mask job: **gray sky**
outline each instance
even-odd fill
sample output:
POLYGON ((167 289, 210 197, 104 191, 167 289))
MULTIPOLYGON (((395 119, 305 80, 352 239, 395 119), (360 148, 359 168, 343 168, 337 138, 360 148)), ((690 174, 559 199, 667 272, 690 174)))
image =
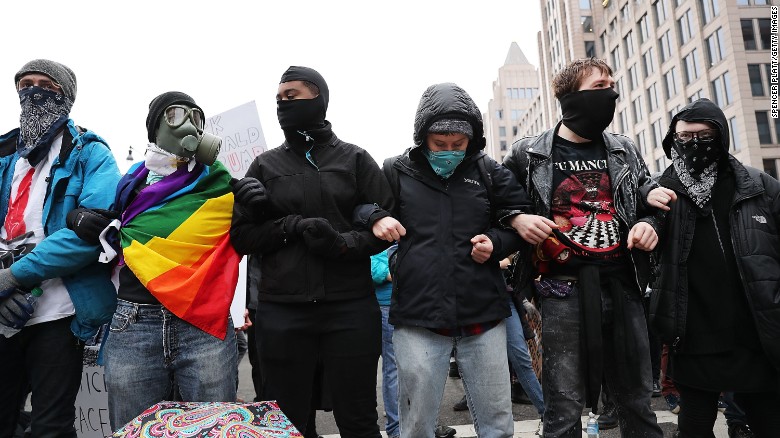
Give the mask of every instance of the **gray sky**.
POLYGON ((531 63, 538 65, 537 32, 542 28, 538 0, 463 1, 459 0, 373 1, 235 1, 168 0, 121 2, 91 0, 68 2, 45 0, 33 2, 3 2, 0 13, 5 18, 0 30, 3 50, 0 77, 0 132, 4 133, 18 126, 19 102, 12 81, 17 69, 33 58, 49 58, 73 68, 78 80, 78 95, 70 116, 79 124, 105 137, 125 171, 128 146, 133 145, 135 160, 140 160, 147 143, 145 124, 149 101, 162 92, 176 90, 191 94, 208 117, 255 100, 268 147, 276 147, 284 140, 276 118, 275 94, 281 74, 291 65, 304 65, 320 71, 330 87, 329 120, 339 138, 365 148, 378 161, 401 152, 412 143, 414 114, 421 94, 431 83, 454 82, 466 89, 484 113, 492 93, 492 86, 513 40, 517 42, 531 63))

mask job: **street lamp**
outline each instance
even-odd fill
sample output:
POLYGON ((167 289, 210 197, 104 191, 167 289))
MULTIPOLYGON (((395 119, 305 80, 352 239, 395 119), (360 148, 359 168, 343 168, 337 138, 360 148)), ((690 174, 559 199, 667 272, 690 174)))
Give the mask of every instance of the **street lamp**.
POLYGON ((134 161, 133 154, 132 156, 133 147, 131 146, 129 146, 128 155, 126 159, 128 161, 134 161))

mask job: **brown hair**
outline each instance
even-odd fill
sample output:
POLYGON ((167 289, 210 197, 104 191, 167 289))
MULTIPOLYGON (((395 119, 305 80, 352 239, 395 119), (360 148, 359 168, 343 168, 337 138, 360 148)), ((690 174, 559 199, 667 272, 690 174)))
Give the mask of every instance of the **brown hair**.
POLYGON ((597 68, 601 72, 612 76, 612 69, 603 59, 599 59, 594 57, 577 59, 573 61, 569 64, 554 77, 552 86, 555 97, 558 99, 565 95, 578 90, 583 80, 586 76, 590 75, 593 67, 597 68))

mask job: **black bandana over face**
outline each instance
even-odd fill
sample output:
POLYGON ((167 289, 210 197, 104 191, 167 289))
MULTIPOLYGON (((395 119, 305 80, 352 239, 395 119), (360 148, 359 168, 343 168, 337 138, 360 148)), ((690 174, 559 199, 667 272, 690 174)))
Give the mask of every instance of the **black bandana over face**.
POLYGON ((563 117, 563 124, 579 136, 591 140, 597 139, 611 122, 614 116, 616 101, 619 95, 613 88, 604 88, 602 89, 582 90, 569 93, 559 99, 563 117))
POLYGON ((73 102, 64 95, 35 86, 22 89, 18 92, 20 99, 21 110, 20 119, 20 132, 17 144, 17 150, 20 156, 28 159, 33 166, 37 165, 43 157, 47 154, 53 140, 59 131, 67 122, 73 102))
POLYGON ((691 198, 700 210, 709 211, 708 205, 711 198, 711 192, 718 175, 718 160, 723 154, 720 139, 714 141, 703 144, 695 141, 684 143, 675 140, 670 151, 673 165, 681 182, 691 198))
POLYGON ((307 130, 321 127, 325 125, 326 107, 322 94, 313 99, 277 100, 277 114, 280 126, 284 130, 307 130))

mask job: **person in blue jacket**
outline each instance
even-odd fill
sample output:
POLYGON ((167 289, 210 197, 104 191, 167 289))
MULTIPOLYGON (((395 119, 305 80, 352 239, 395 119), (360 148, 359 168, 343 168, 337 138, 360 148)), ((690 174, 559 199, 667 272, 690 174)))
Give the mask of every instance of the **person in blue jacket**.
POLYGON ((21 104, 20 125, 0 138, 0 293, 0 402, 0 436, 11 436, 17 423, 20 404, 29 384, 32 390, 32 436, 74 437, 75 400, 80 386, 84 342, 95 336, 100 326, 110 321, 116 304, 116 293, 110 277, 110 265, 98 263, 99 245, 87 243, 66 227, 67 214, 78 207, 105 209, 110 208, 120 173, 113 155, 106 143, 100 136, 75 124, 68 116, 76 96, 77 86, 75 74, 65 64, 38 58, 25 64, 14 77, 21 104), (43 293, 34 300, 32 291, 43 293))
POLYGON ((371 272, 377 298, 382 316, 382 392, 385 414, 386 414, 385 431, 388 437, 395 438, 400 436, 398 413, 398 377, 395 356, 392 339, 394 326, 388 322, 392 288, 392 279, 388 259, 389 255, 397 250, 397 244, 394 243, 391 247, 371 257, 371 272))

